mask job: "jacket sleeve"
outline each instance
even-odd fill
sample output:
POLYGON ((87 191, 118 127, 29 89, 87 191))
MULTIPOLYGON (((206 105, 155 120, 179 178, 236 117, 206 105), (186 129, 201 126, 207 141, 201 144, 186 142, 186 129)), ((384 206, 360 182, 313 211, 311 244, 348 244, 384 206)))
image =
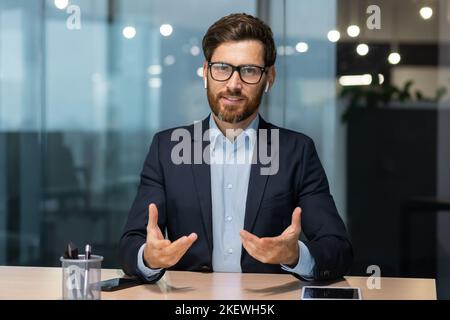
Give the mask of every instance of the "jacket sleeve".
POLYGON ((141 273, 138 267, 137 261, 139 249, 146 241, 146 228, 148 221, 148 208, 151 203, 155 203, 158 209, 158 224, 164 235, 166 224, 166 212, 165 203, 164 180, 163 172, 159 157, 159 134, 155 134, 148 153, 146 157, 140 178, 140 182, 137 194, 130 210, 126 224, 124 228, 119 247, 119 255, 122 268, 127 275, 139 277, 143 282, 152 283, 157 281, 163 276, 164 271, 156 278, 154 278, 150 281, 141 273))
MULTIPOLYGON (((337 279, 345 275, 350 268, 353 258, 352 246, 347 233, 344 223, 339 215, 333 199, 330 193, 327 178, 316 151, 313 141, 308 139, 303 151, 298 190, 299 190, 298 204, 302 210, 301 223, 302 231, 308 240, 305 244, 308 248, 315 262, 315 266, 313 271, 314 279, 318 281, 337 279)), ((302 278, 294 274, 298 278, 302 278)))

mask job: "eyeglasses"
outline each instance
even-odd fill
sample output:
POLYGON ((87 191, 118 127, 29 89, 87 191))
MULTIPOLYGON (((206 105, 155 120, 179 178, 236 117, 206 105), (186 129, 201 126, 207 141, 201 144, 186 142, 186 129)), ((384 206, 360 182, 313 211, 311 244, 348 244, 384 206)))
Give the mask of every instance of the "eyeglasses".
POLYGON ((208 65, 212 79, 223 82, 229 80, 234 72, 234 71, 238 71, 240 78, 244 83, 251 84, 257 84, 261 80, 263 73, 267 72, 267 68, 254 65, 246 65, 234 66, 226 63, 220 62, 209 62, 208 65))

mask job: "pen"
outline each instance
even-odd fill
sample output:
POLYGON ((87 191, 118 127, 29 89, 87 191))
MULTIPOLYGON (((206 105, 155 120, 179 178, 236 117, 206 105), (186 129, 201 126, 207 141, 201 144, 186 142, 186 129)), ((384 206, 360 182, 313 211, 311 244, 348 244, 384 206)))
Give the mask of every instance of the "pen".
POLYGON ((84 286, 84 299, 87 299, 88 287, 87 289, 88 285, 89 281, 88 282, 89 274, 88 267, 89 261, 91 254, 91 247, 88 243, 85 247, 85 257, 86 263, 85 267, 84 286))
POLYGON ((85 259, 89 260, 91 256, 91 247, 88 243, 85 247, 85 259))
POLYGON ((74 243, 73 242, 69 242, 67 246, 66 250, 64 253, 64 258, 67 259, 78 259, 78 249, 74 243))

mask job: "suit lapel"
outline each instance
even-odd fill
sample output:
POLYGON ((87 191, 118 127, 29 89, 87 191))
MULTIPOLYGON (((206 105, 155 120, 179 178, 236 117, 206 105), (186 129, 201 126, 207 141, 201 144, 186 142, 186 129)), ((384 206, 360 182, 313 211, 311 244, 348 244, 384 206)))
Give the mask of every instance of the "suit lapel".
MULTIPOLYGON (((209 250, 212 254, 213 243, 212 234, 212 212, 211 189, 211 182, 210 165, 202 159, 200 164, 196 162, 193 155, 192 157, 194 165, 191 165, 193 171, 194 181, 196 187, 201 209, 203 224, 207 238, 209 250)), ((203 150, 205 150, 209 143, 209 136, 207 141, 203 141, 203 135, 205 131, 209 129, 209 115, 206 119, 190 127, 191 135, 194 146, 193 154, 200 151, 201 156, 203 156, 203 150), (201 128, 196 128, 194 127, 201 123, 201 128)), ((209 156, 209 152, 205 155, 209 156)))
MULTIPOLYGON (((256 163, 251 165, 251 168, 247 195, 245 215, 244 224, 244 229, 250 232, 252 232, 259 210, 260 205, 266 186, 267 180, 270 175, 261 175, 261 169, 263 166, 260 161, 256 161, 256 163)), ((268 129, 268 124, 260 117, 259 129, 266 129, 267 134, 267 142, 269 146, 271 142, 270 139, 271 135, 268 129)), ((260 135, 260 130, 258 130, 256 143, 254 151, 256 152, 253 156, 258 158, 259 147, 260 135)))

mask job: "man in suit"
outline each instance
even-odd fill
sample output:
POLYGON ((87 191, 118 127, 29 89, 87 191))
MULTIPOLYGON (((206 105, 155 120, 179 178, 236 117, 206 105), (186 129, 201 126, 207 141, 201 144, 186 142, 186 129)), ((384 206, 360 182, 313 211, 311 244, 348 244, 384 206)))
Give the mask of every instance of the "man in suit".
POLYGON ((208 30, 203 39, 204 62, 203 77, 211 113, 206 119, 193 125, 166 130, 155 134, 141 173, 141 182, 120 242, 120 257, 125 274, 137 276, 149 283, 159 281, 166 269, 211 272, 291 273, 299 279, 314 280, 329 280, 343 276, 349 270, 352 259, 352 247, 329 190, 327 179, 312 140, 303 134, 278 127, 265 121, 257 112, 264 93, 268 93, 275 80, 275 67, 276 51, 272 33, 269 27, 259 19, 245 14, 232 14, 217 21, 208 30), (270 150, 270 162, 263 161, 264 151, 270 150))

